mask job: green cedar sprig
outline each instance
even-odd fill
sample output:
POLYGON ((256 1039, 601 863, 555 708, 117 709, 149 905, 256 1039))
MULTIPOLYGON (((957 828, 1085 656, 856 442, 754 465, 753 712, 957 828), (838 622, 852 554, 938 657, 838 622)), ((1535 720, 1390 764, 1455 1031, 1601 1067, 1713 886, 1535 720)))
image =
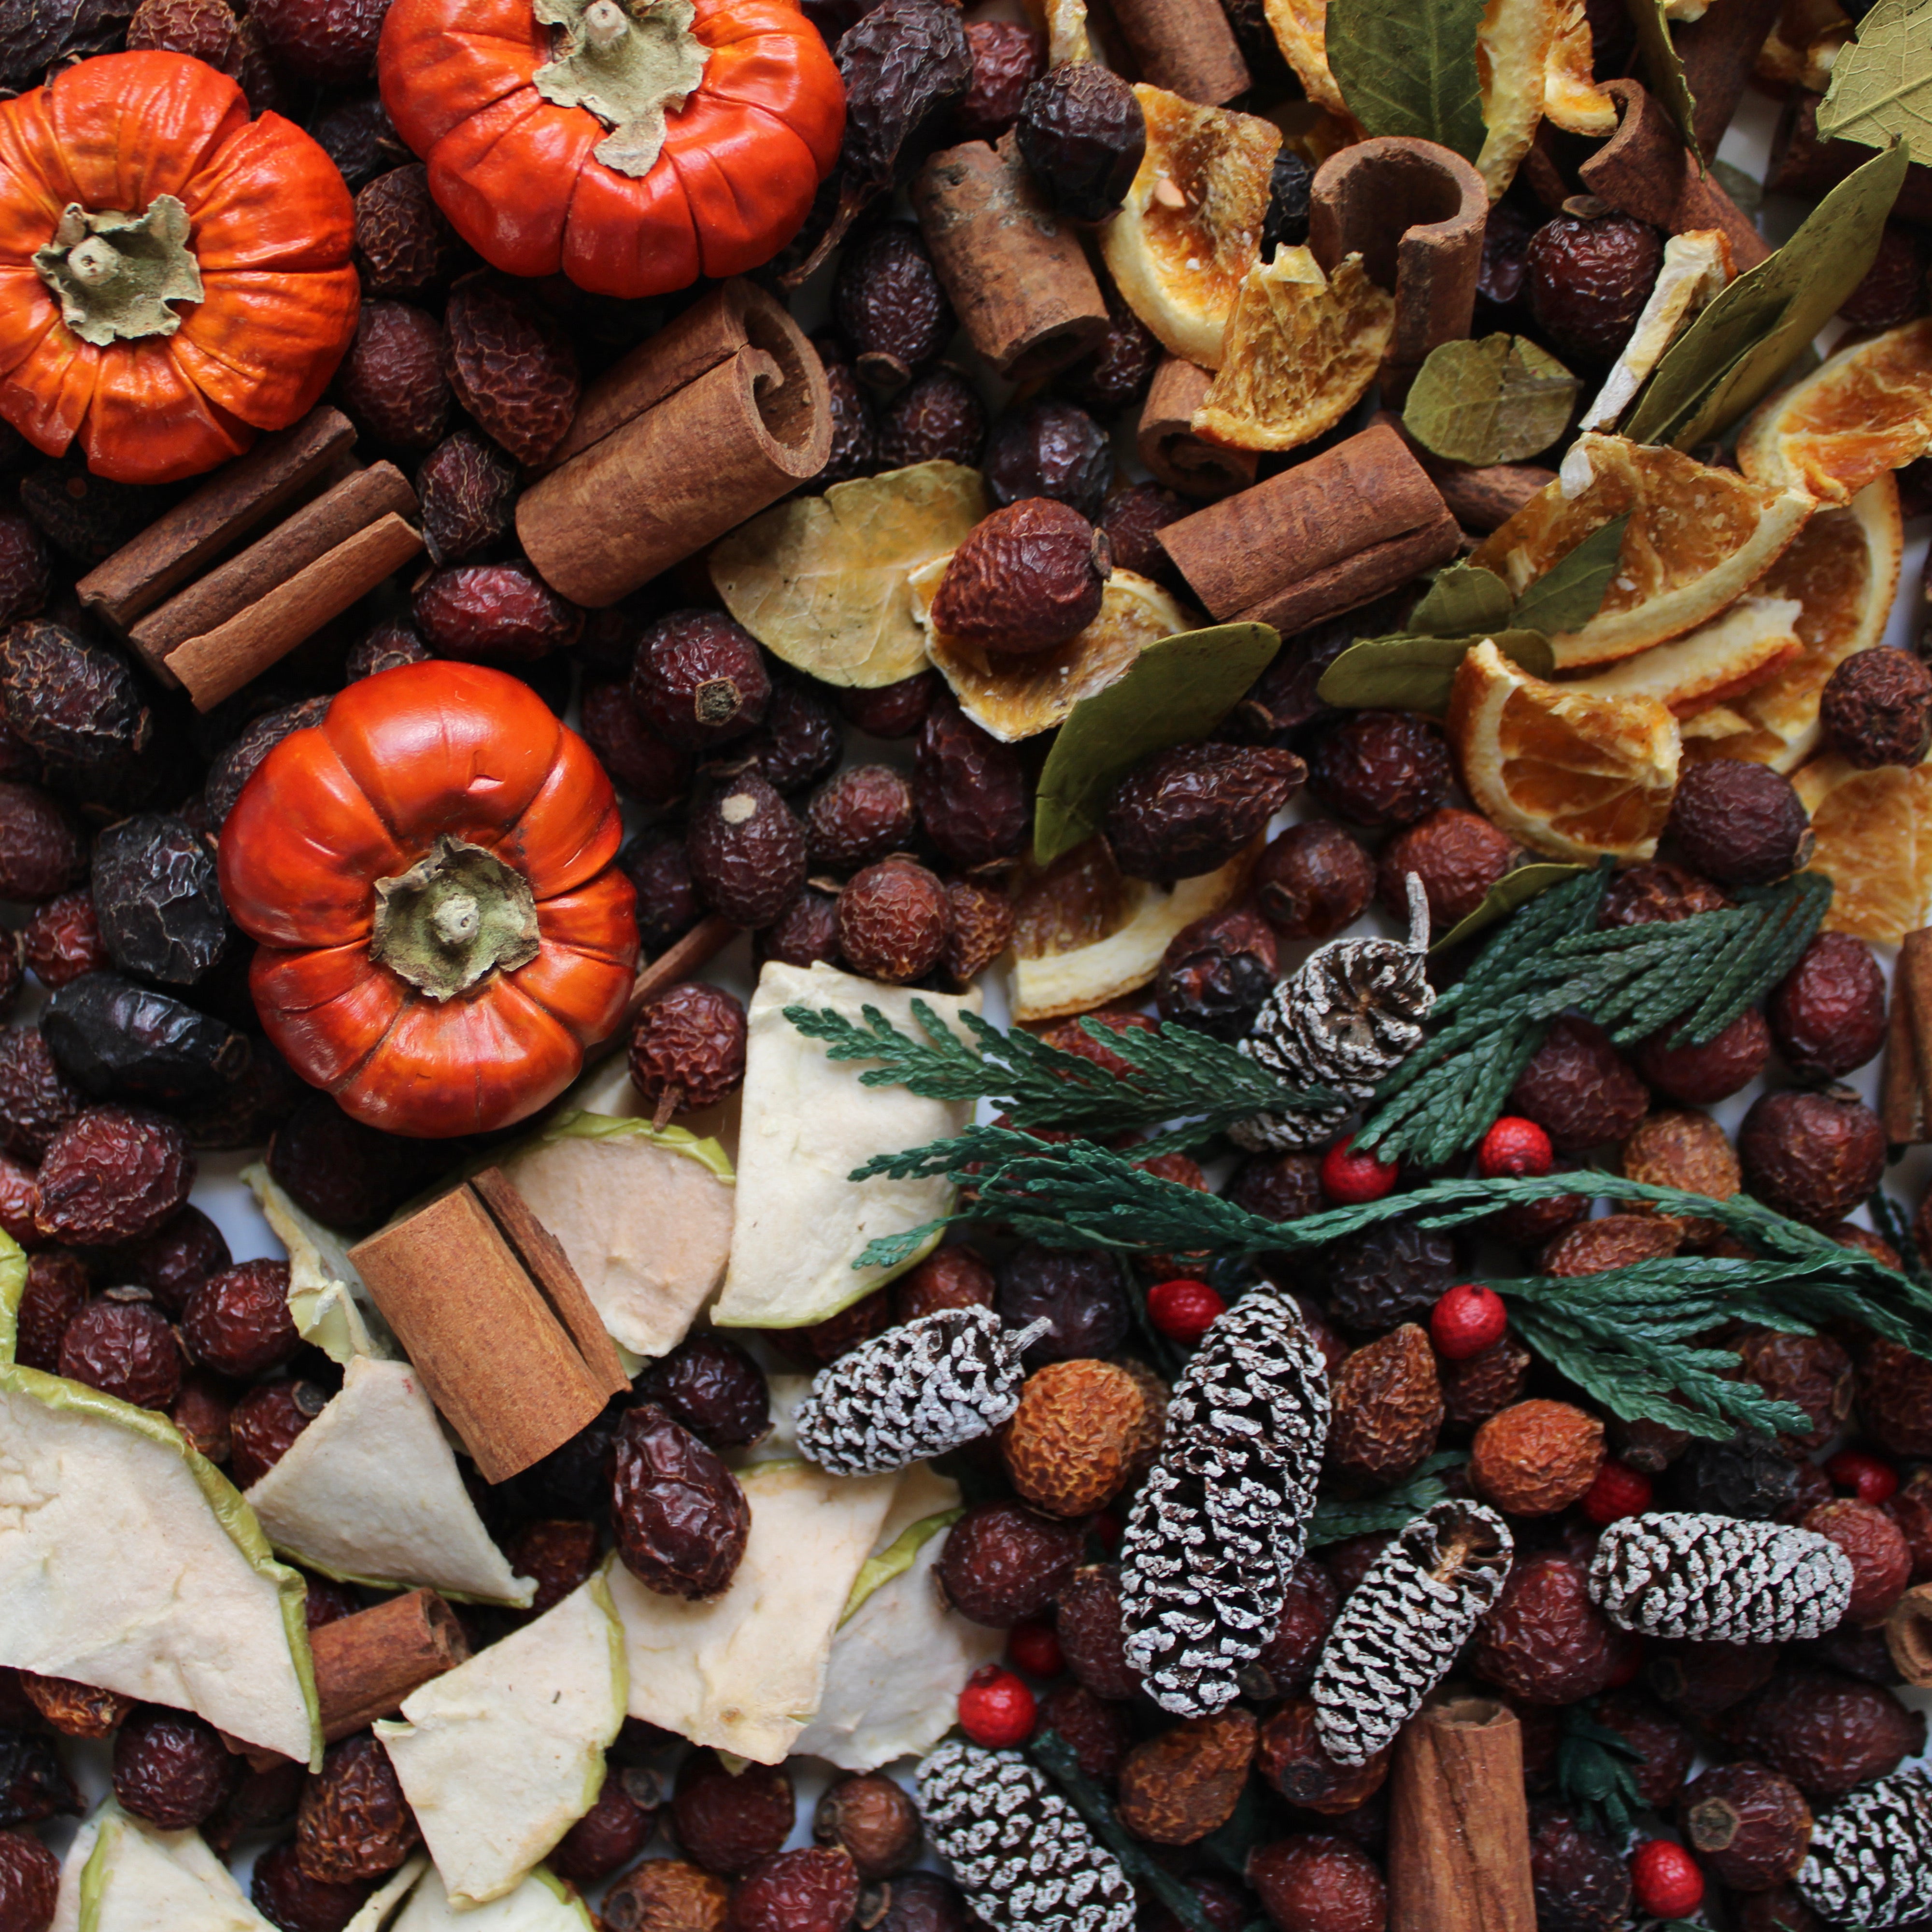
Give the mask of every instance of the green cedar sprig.
POLYGON ((1446 1496, 1448 1490, 1441 1478, 1442 1472, 1468 1462, 1468 1452, 1448 1450, 1430 1456, 1406 1481, 1370 1500, 1357 1502, 1336 1499, 1321 1500, 1307 1521, 1306 1535, 1309 1547, 1319 1547, 1362 1536, 1399 1531, 1446 1496))
POLYGON ((1474 1144, 1500 1111, 1507 1095, 1558 1015, 1574 1010, 1607 1030, 1617 1045, 1627 1046, 1676 1022, 1672 1044, 1707 1042, 1781 980, 1816 930, 1832 898, 1832 883, 1821 874, 1804 873, 1774 888, 1741 894, 1741 904, 1674 922, 1594 929, 1608 874, 1598 870, 1555 886, 1516 915, 1436 1006, 1431 1036, 1384 1082, 1356 1142, 1386 1161, 1407 1154, 1426 1166, 1441 1165, 1474 1144))
POLYGON ((1646 1762, 1648 1755, 1622 1734, 1594 1720, 1586 1706, 1572 1706, 1564 1710, 1563 1730, 1558 1744, 1555 1766, 1557 1785, 1564 1798, 1598 1829, 1620 1839, 1629 1829, 1635 1815, 1646 1808, 1630 1767, 1646 1762))

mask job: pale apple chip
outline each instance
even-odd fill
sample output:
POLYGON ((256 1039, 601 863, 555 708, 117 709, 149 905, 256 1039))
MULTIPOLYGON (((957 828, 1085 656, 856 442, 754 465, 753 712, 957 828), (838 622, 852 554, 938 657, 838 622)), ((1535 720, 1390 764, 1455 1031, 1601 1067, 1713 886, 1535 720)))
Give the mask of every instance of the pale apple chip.
POLYGON ((979 470, 937 460, 832 485, 820 496, 794 497, 754 518, 713 546, 709 560, 712 580, 733 616, 779 658, 835 686, 874 688, 897 682, 926 668, 926 636, 914 616, 908 576, 922 565, 951 553, 992 508, 979 470))
POLYGON ((1618 121, 1614 100, 1594 80, 1594 44, 1585 0, 1562 0, 1544 77, 1544 111, 1546 118, 1563 131, 1601 140, 1615 132, 1618 121))
POLYGON ((914 617, 927 630, 926 651, 970 718, 1001 741, 1012 742, 1054 728, 1065 721, 1080 700, 1119 680, 1148 645, 1196 626, 1201 620, 1156 583, 1124 570, 1115 570, 1105 586, 1101 610, 1094 621, 1066 643, 1048 651, 1024 655, 992 653, 930 628, 930 605, 950 559, 949 555, 923 566, 908 578, 914 617))
POLYGON ((1370 280, 1359 254, 1350 254, 1327 277, 1307 248, 1278 247, 1273 262, 1251 268, 1237 298, 1226 338, 1226 358, 1192 421, 1195 433, 1208 442, 1237 448, 1281 452, 1292 449, 1327 432, 1352 409, 1376 377, 1393 331, 1395 299, 1370 280))

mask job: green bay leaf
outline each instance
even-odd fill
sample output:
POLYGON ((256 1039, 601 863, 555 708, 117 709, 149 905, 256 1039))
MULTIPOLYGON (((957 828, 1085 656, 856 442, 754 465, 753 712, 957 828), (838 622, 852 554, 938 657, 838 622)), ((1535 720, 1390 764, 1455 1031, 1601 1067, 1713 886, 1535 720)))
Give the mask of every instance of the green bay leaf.
POLYGON ((1371 136, 1411 136, 1436 142, 1474 162, 1486 134, 1482 114, 1477 35, 1485 10, 1484 0, 1329 0, 1326 15, 1326 52, 1329 66, 1348 110, 1371 136))
POLYGON ((1408 630, 1425 636, 1460 638, 1508 625, 1512 600, 1504 580, 1486 568, 1459 561, 1444 568, 1410 616, 1408 630))
POLYGON ((1912 142, 1921 154, 1932 154, 1932 0, 1878 0, 1858 23, 1854 42, 1839 51, 1832 65, 1829 88, 1817 111, 1817 130, 1822 140, 1844 139, 1876 148, 1885 148, 1895 136, 1912 142))
POLYGON ((1539 861, 1517 866, 1492 886, 1480 905, 1431 944, 1431 952, 1443 951, 1475 936, 1546 890, 1588 868, 1582 865, 1539 861))
POLYGON ((1512 615, 1514 622, 1550 634, 1579 631, 1598 614, 1616 568, 1629 516, 1628 513, 1599 527, 1564 554, 1550 568, 1529 584, 1516 601, 1512 615))
POLYGON ((1705 164, 1695 130, 1695 102, 1672 36, 1664 0, 1627 0, 1628 9, 1635 28, 1651 92, 1666 109, 1702 172, 1705 164))
POLYGON ((1414 380, 1402 415, 1404 428, 1436 456, 1478 466, 1522 461, 1548 448, 1566 428, 1580 385, 1560 362, 1530 341, 1506 334, 1442 344, 1432 351, 1414 380))
POLYGON ((1448 638, 1403 633, 1356 641, 1342 652, 1322 674, 1317 693, 1325 703, 1351 708, 1409 709, 1441 716, 1448 710, 1456 672, 1466 653, 1485 635, 1492 638, 1499 651, 1532 676, 1548 677, 1554 666, 1546 637, 1537 630, 1508 628, 1448 638))
POLYGON ((1264 624, 1241 622, 1174 634, 1144 649, 1122 678, 1078 702, 1060 728, 1040 774, 1034 824, 1034 857, 1040 864, 1048 862, 1100 830, 1106 794, 1143 756, 1204 736, 1220 724, 1270 662, 1280 646, 1280 633, 1264 624))

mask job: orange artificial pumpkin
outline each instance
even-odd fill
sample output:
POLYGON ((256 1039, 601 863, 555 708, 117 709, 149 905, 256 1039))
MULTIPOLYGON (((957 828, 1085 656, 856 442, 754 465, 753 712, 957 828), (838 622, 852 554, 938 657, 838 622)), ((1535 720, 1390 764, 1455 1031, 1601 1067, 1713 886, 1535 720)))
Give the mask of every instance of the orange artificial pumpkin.
POLYGON ((746 272, 767 261, 796 233, 838 154, 845 118, 843 82, 818 32, 788 0, 393 0, 383 27, 378 64, 382 101, 401 136, 428 163, 431 194, 463 238, 496 268, 531 278, 562 272, 584 289, 624 298, 648 296, 746 272))
POLYGON ((197 474, 249 448, 256 432, 286 427, 314 406, 355 334, 358 308, 350 198, 339 171, 312 137, 272 112, 253 120, 236 82, 188 56, 146 50, 90 58, 63 71, 50 85, 0 104, 0 414, 40 450, 58 456, 77 439, 94 472, 122 482, 157 484, 197 474))
POLYGON ((298 1072, 364 1123, 399 1133, 440 1137, 488 1130, 521 1119, 556 1096, 580 1070, 584 1045, 607 1036, 619 1022, 633 982, 638 950, 633 886, 614 862, 622 832, 613 786, 587 746, 520 680, 474 664, 440 662, 402 666, 354 682, 334 699, 321 724, 284 737, 251 778, 223 826, 220 880, 231 915, 260 944, 250 984, 267 1035, 298 1072))

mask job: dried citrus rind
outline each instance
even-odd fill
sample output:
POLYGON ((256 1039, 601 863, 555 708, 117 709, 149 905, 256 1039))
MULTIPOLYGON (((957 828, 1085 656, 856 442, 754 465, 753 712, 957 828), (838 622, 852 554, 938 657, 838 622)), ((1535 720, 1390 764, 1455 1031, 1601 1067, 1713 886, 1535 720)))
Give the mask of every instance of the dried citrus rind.
POLYGON ((1466 789, 1482 812, 1532 850, 1555 857, 1588 860, 1609 856, 1640 860, 1653 856, 1674 794, 1682 748, 1677 722, 1668 707, 1652 696, 1611 697, 1529 676, 1486 640, 1468 652, 1456 674, 1447 727, 1466 789))
POLYGON ((1094 57, 1084 0, 1024 0, 1026 10, 1034 26, 1040 30, 1047 43, 1048 66, 1055 68, 1071 62, 1089 60, 1094 57))
POLYGON ((1554 634, 1550 641, 1558 671, 1610 662, 1690 630, 1723 610, 1762 577, 1802 529, 1814 506, 1808 494, 1751 482, 1672 450, 1591 432, 1580 437, 1566 455, 1558 478, 1483 542, 1470 560, 1498 574, 1516 596, 1594 531, 1628 514, 1618 566, 1597 615, 1580 629, 1554 634))
POLYGON ((1572 682, 1565 687, 1616 698, 1647 696, 1664 704, 1681 718, 1721 704, 1727 705, 1762 684, 1804 653, 1796 628, 1802 607, 1796 598, 1751 596, 1742 598, 1719 616, 1681 637, 1620 661, 1606 670, 1572 682))
POLYGON ((1195 433, 1208 442, 1243 449, 1287 451, 1322 435, 1348 413, 1373 381, 1393 332, 1394 298, 1370 280, 1359 254, 1349 255, 1327 277, 1306 247, 1278 247, 1272 263, 1256 262, 1243 284, 1227 328, 1224 361, 1192 421, 1195 433))
POLYGON ((1612 430, 1670 346, 1693 319, 1730 281, 1734 270, 1729 238, 1714 230, 1687 231, 1668 238, 1658 275, 1636 322, 1580 426, 1582 429, 1612 430))
POLYGON ((1932 316, 1906 323, 1832 356, 1809 376, 1763 403, 1749 419, 1737 442, 1738 458, 1744 473, 1756 482, 1808 491, 1822 502, 1841 506, 1880 476, 1916 459, 1932 446, 1932 316))
POLYGON ((950 560, 950 555, 922 566, 908 578, 914 618, 926 632, 926 653, 952 688, 967 715, 994 736, 1010 743, 1052 729, 1065 721, 1080 700, 1119 680, 1148 645, 1194 627, 1200 620, 1157 583, 1124 570, 1115 570, 1104 587, 1101 610, 1094 621, 1066 643, 1048 651, 1017 656, 991 653, 930 628, 931 603, 950 560))
POLYGON ((1858 770, 1833 753, 1814 759, 1792 775, 1793 785, 1810 816, 1816 847, 1810 868, 1831 877, 1836 888, 1824 926, 1868 940, 1894 943, 1927 924, 1928 901, 1932 901, 1932 764, 1858 770))
POLYGON ((1553 34, 1544 78, 1544 113, 1562 130, 1600 140, 1615 132, 1618 122, 1615 101, 1594 80, 1594 44, 1585 0, 1562 0, 1553 34))
POLYGON ((1332 114, 1352 119, 1326 61, 1326 0, 1264 0, 1267 19, 1285 59, 1300 81, 1308 98, 1332 114))
POLYGON ((1896 482, 1888 472, 1860 491, 1847 507, 1818 511, 1754 590, 1757 596, 1796 598, 1801 608, 1795 626, 1802 652, 1763 684, 1723 707, 1733 722, 1704 714, 1685 730, 1685 758, 1694 761, 1713 758, 1744 758, 1790 773, 1810 757, 1820 742, 1819 699, 1832 673, 1847 656, 1881 642, 1900 573, 1903 532, 1896 482))
POLYGON ((1547 80, 1561 11, 1558 0, 1490 0, 1478 32, 1478 62, 1482 84, 1481 109, 1486 134, 1474 164, 1493 202, 1505 193, 1531 144, 1544 111, 1547 80))
POLYGON ((1144 325, 1169 352, 1210 370, 1221 367, 1226 327, 1240 286, 1256 262, 1270 197, 1273 163, 1283 139, 1278 128, 1256 117, 1198 104, 1144 83, 1135 86, 1147 123, 1147 150, 1121 208, 1100 230, 1101 251, 1121 295, 1144 325))

